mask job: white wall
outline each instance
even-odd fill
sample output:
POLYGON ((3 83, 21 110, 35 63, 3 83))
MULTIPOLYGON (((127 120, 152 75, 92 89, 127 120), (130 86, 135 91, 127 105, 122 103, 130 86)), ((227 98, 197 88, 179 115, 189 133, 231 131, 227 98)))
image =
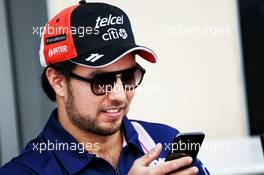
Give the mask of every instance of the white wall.
MULTIPOLYGON (((116 5, 123 9, 129 16, 132 24, 137 43, 144 45, 154 49, 159 59, 157 64, 153 65, 141 60, 138 61, 148 70, 143 84, 135 98, 132 106, 129 115, 137 119, 165 123, 173 126, 182 131, 205 131, 208 138, 217 137, 228 137, 243 136, 247 134, 247 127, 243 79, 242 72, 242 62, 240 56, 236 4, 236 0, 180 0, 152 1, 148 0, 120 1, 109 0, 104 2, 116 5), (148 88, 150 84, 152 87, 152 92, 143 93, 142 87, 148 88)), ((50 18, 67 6, 72 5, 79 1, 73 0, 47 0, 50 18)))
POLYGON ((15 92, 13 88, 14 87, 14 83, 12 79, 13 77, 11 55, 9 51, 10 49, 9 45, 10 41, 8 37, 10 32, 6 25, 8 22, 6 16, 5 2, 0 0, 0 23, 2 24, 0 28, 0 40, 1 42, 0 47, 0 51, 1 55, 0 58, 1 62, 0 67, 0 107, 0 165, 8 160, 18 154, 19 150, 18 145, 18 139, 19 135, 16 120, 16 115, 17 115, 16 111, 15 92))

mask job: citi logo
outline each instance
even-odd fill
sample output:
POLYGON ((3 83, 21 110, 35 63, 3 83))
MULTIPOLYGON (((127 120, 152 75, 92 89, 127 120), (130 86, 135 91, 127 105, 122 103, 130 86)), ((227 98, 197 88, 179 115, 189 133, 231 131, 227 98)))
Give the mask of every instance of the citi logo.
POLYGON ((123 22, 123 15, 119 16, 112 16, 112 14, 110 14, 109 17, 101 18, 100 16, 96 19, 96 23, 95 28, 98 28, 111 25, 119 24, 123 24, 124 20, 123 22))
POLYGON ((65 45, 61 46, 59 46, 54 48, 50 48, 48 52, 48 56, 51 57, 55 55, 62 54, 63 53, 67 53, 68 51, 67 46, 65 45))
POLYGON ((88 58, 84 59, 89 62, 94 62, 103 57, 104 55, 103 54, 101 55, 97 53, 93 54, 91 54, 88 58))
POLYGON ((107 33, 104 33, 102 36, 103 40, 107 41, 115 39, 119 39, 120 38, 125 39, 129 36, 128 35, 125 29, 120 29, 118 30, 114 28, 111 28, 107 30, 107 33))

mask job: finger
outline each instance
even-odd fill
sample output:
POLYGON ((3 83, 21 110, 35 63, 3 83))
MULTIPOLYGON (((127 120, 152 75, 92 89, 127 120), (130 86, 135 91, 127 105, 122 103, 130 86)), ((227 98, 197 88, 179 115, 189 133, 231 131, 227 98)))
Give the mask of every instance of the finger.
POLYGON ((184 170, 174 173, 173 173, 169 175, 196 175, 199 171, 200 170, 196 167, 192 167, 188 168, 184 170))
POLYGON ((151 162, 156 158, 158 157, 162 149, 162 145, 159 143, 155 146, 157 147, 152 148, 149 152, 140 158, 136 160, 136 164, 137 162, 138 164, 146 166, 147 165, 151 162))
POLYGON ((192 162, 192 158, 188 156, 189 157, 184 157, 177 159, 165 162, 156 167, 157 168, 156 171, 161 174, 164 174, 172 172, 178 170, 178 169, 186 166, 191 164, 192 162))

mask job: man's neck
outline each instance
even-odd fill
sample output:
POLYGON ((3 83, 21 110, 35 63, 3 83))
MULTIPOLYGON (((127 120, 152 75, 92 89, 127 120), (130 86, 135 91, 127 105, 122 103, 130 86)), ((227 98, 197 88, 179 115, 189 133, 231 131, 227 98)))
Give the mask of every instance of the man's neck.
POLYGON ((84 144, 85 149, 90 153, 95 154, 99 157, 104 159, 107 161, 115 168, 117 167, 118 162, 123 143, 123 135, 121 130, 109 136, 103 136, 97 135, 88 131, 83 130, 74 125, 69 121, 69 117, 62 113, 64 113, 65 112, 60 112, 58 108, 58 120, 59 122, 65 130, 69 133, 80 143, 84 144))

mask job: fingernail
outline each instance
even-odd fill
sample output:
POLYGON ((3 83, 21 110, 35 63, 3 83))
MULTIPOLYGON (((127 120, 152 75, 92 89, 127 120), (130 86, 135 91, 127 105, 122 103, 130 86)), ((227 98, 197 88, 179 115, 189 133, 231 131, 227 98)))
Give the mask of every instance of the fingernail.
POLYGON ((197 167, 193 167, 193 173, 197 174, 199 170, 197 167))
POLYGON ((190 157, 187 157, 188 164, 189 163, 190 163, 194 160, 190 157))
POLYGON ((157 150, 158 149, 162 147, 161 143, 157 143, 156 146, 157 150))

